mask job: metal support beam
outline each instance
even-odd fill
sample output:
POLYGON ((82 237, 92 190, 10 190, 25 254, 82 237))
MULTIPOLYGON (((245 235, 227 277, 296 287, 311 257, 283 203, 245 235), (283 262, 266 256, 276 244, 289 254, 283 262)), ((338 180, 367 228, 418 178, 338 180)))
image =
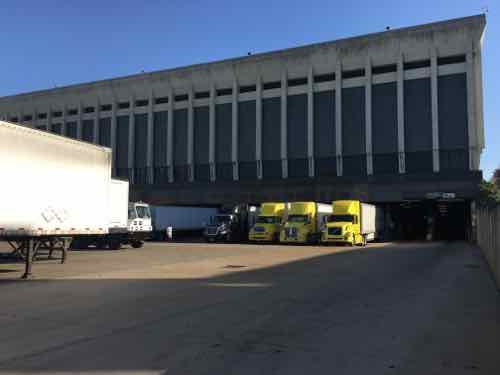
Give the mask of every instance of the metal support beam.
POLYGON ((256 82, 256 150, 257 178, 262 180, 262 81, 259 75, 256 82))
POLYGON ((236 75, 233 80, 232 109, 232 150, 231 154, 233 169, 233 180, 239 180, 238 161, 238 93, 239 87, 236 75))
POLYGON ((437 54, 434 47, 431 51, 431 104, 432 126, 432 136, 433 158, 433 171, 436 173, 440 171, 439 146, 439 133, 438 100, 438 77, 437 54))
POLYGON ((153 184, 154 182, 153 164, 154 144, 154 116, 153 107, 155 98, 154 97, 154 93, 152 89, 150 91, 148 105, 148 112, 147 135, 147 179, 148 183, 153 184))
POLYGON ((282 172, 282 178, 286 179, 288 177, 287 140, 287 78, 288 77, 286 67, 284 67, 282 71, 281 82, 281 150, 282 172))
POLYGON ((336 111, 335 116, 335 123, 336 145, 337 176, 343 176, 342 147, 342 65, 341 61, 337 61, 335 73, 335 107, 336 111))
POLYGON ((210 175, 210 180, 214 182, 216 177, 215 164, 215 148, 216 144, 215 139, 216 134, 215 133, 215 99, 216 93, 215 86, 212 84, 210 88, 209 111, 209 153, 210 175))
POLYGON ((308 78, 307 97, 308 101, 307 103, 308 107, 307 130, 307 153, 308 157, 309 177, 314 177, 315 173, 314 160, 314 94, 313 89, 314 79, 313 68, 311 64, 308 73, 308 78))
POLYGON ((188 113, 187 136, 187 156, 188 180, 192 182, 194 179, 194 167, 193 163, 194 149, 194 109, 193 105, 194 95, 193 88, 190 86, 188 94, 188 113))
POLYGON ((398 132, 398 149, 399 159, 398 157, 399 173, 404 174, 406 169, 405 166, 405 146, 404 123, 404 71, 403 60, 404 58, 402 54, 399 55, 397 66, 397 110, 398 132))
POLYGON ((129 120, 128 149, 128 162, 129 176, 129 180, 133 185, 135 178, 135 135, 135 97, 133 94, 130 98, 129 120))
POLYGON ((168 97, 168 111, 167 134, 167 157, 168 179, 171 184, 174 180, 173 165, 173 146, 174 124, 174 91, 170 87, 168 97))
POLYGON ((371 61, 369 56, 366 61, 365 70, 365 78, 366 76, 365 85, 365 133, 366 137, 365 139, 367 171, 367 175, 373 175, 373 156, 372 133, 372 80, 371 61))

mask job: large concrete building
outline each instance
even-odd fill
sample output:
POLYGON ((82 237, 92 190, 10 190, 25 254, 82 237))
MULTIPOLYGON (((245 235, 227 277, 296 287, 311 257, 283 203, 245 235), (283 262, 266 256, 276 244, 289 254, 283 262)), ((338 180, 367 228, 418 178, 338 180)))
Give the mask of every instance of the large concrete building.
POLYGON ((442 192, 467 200, 474 196, 481 178, 480 157, 484 146, 481 53, 485 16, 480 15, 457 19, 221 61, 35 92, 0 98, 0 118, 112 147, 114 151, 114 171, 117 176, 130 179, 135 197, 154 203, 199 204, 313 199, 320 201, 353 197, 375 202, 401 202, 440 197, 442 192))

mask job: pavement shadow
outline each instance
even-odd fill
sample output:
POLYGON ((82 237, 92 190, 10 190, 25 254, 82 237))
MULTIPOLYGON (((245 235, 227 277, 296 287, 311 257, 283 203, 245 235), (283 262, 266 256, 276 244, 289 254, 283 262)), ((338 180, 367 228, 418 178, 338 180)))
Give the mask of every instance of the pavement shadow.
MULTIPOLYGON (((283 369, 283 373, 301 373, 299 368, 287 372, 288 365, 302 358, 314 368, 314 362, 330 363, 330 369, 345 369, 344 373, 354 373, 362 365, 392 366, 390 361, 408 351, 408 345, 401 336, 417 335, 419 324, 425 324, 426 315, 421 313, 419 306, 430 301, 434 303, 443 291, 436 287, 437 281, 450 286, 449 277, 459 264, 463 284, 472 283, 473 290, 465 292, 457 285, 441 303, 445 312, 462 307, 464 300, 480 303, 487 300, 490 306, 500 309, 500 302, 483 272, 462 267, 472 261, 485 271, 485 265, 475 248, 459 243, 457 248, 440 244, 401 246, 354 248, 350 251, 324 255, 271 267, 245 271, 246 264, 227 264, 222 267, 239 270, 231 274, 201 279, 155 279, 41 280, 26 282, 0 281, 2 304, 0 311, 0 341, 9 345, 0 347, 0 373, 128 373, 254 373, 268 373, 273 366, 283 369), (408 324, 407 315, 416 312, 414 326, 408 324), (379 356, 373 354, 373 344, 380 350, 379 356), (455 306, 444 306, 451 299, 455 306), (471 282, 468 272, 475 272, 471 282)), ((484 331, 464 331, 449 337, 465 344, 462 349, 470 351, 484 331)), ((500 324, 488 326, 491 332, 500 336, 500 324)), ((438 344, 451 345, 448 339, 438 335, 444 342, 438 344)), ((450 317, 462 323, 463 315, 450 317)), ((498 363, 494 359, 483 367, 498 363)), ((472 319, 481 319, 479 314, 472 319)))

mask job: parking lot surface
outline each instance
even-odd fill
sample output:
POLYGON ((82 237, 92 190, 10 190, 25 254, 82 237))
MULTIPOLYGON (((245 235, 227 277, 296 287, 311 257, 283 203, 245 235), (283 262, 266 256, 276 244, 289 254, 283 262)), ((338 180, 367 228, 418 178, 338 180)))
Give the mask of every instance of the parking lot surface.
MULTIPOLYGON (((452 243, 427 243, 373 244, 365 248, 262 245, 149 243, 142 249, 124 249, 117 251, 72 251, 65 266, 42 258, 34 264, 35 279, 20 281, 22 263, 0 262, 0 374, 305 374, 500 374, 500 298, 478 249, 464 243, 452 243)), ((0 244, 0 250, 6 250, 5 244, 0 244)))

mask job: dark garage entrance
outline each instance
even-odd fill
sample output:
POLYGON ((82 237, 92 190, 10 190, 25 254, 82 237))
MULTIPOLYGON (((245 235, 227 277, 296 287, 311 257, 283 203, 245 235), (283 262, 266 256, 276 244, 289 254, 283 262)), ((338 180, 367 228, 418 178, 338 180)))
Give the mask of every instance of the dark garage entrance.
POLYGON ((407 240, 411 241, 415 240, 419 241, 426 240, 466 240, 470 238, 470 202, 463 200, 424 200, 420 201, 408 201, 389 204, 385 206, 386 214, 385 224, 386 240, 407 240))

